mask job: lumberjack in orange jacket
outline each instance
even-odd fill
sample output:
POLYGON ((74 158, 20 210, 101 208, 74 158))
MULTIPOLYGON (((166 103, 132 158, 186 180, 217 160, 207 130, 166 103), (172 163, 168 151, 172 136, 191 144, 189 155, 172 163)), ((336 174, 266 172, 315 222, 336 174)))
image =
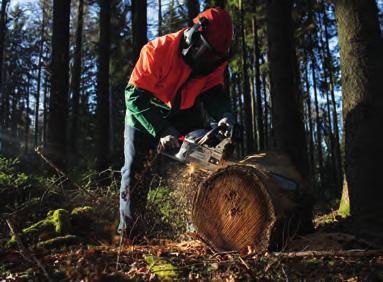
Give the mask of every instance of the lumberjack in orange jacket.
POLYGON ((226 123, 229 128, 233 126, 234 120, 231 114, 230 100, 224 91, 224 72, 226 67, 233 35, 233 29, 231 19, 228 13, 218 7, 204 11, 195 18, 193 27, 160 37, 155 39, 144 46, 130 78, 125 94, 127 110, 124 139, 125 163, 121 171, 122 175, 120 194, 120 220, 119 231, 124 232, 133 218, 142 217, 145 209, 148 185, 143 185, 134 191, 129 190, 137 180, 134 176, 142 171, 150 149, 155 149, 159 141, 163 147, 179 147, 178 137, 194 129, 203 128, 213 120, 222 123, 226 123))

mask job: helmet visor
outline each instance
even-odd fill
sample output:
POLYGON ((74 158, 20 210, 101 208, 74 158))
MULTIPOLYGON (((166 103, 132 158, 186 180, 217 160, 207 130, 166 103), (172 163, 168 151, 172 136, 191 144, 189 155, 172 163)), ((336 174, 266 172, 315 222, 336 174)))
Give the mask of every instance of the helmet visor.
POLYGON ((200 34, 199 39, 191 47, 189 53, 189 60, 191 64, 192 68, 196 73, 204 75, 209 73, 213 71, 228 59, 228 56, 223 55, 214 49, 202 34, 200 34))

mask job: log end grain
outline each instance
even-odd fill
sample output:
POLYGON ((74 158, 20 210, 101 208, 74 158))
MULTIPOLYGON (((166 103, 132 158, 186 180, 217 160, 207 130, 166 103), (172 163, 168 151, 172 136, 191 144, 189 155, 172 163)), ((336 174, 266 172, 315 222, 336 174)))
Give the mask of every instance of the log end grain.
POLYGON ((213 174, 204 182, 200 186, 193 204, 192 220, 201 236, 216 249, 221 251, 228 250, 240 250, 249 246, 258 251, 265 251, 268 247, 272 230, 277 218, 273 203, 266 186, 275 184, 268 183, 267 176, 252 167, 241 165, 233 165, 220 170, 213 174))

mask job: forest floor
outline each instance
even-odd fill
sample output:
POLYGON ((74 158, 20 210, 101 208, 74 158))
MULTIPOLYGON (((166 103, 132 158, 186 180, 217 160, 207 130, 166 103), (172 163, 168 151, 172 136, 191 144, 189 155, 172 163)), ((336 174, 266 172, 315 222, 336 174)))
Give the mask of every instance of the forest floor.
MULTIPOLYGON (((127 243, 120 245, 118 239, 114 242, 101 241, 57 248, 24 249, 18 248, 0 250, 0 281, 99 281, 156 280, 223 280, 227 281, 248 280, 283 281, 329 281, 383 281, 383 252, 368 242, 346 233, 334 231, 339 227, 331 227, 327 231, 329 225, 320 223, 315 232, 309 235, 297 237, 289 241, 282 252, 273 252, 261 254, 255 254, 250 250, 235 252, 218 253, 197 239, 197 235, 193 233, 183 234, 183 240, 152 239, 145 240, 138 244, 127 243)), ((317 222, 324 218, 317 217, 317 222)))
MULTIPOLYGON (((154 235, 137 242, 125 240, 122 245, 115 235, 116 204, 118 200, 118 182, 113 181, 109 188, 90 188, 91 177, 84 178, 84 184, 76 185, 72 192, 63 190, 62 183, 69 180, 62 176, 37 182, 24 174, 15 171, 13 162, 4 164, 0 168, 0 213, 0 281, 100 281, 159 280, 209 280, 240 281, 244 280, 283 281, 383 281, 383 250, 382 246, 348 233, 348 223, 334 212, 318 213, 315 217, 315 232, 304 236, 296 236, 289 239, 281 251, 258 254, 249 249, 238 252, 217 252, 201 241, 196 233, 184 231, 191 228, 185 225, 185 215, 180 215, 180 194, 185 195, 183 191, 169 193, 163 186, 161 179, 150 183, 158 188, 149 193, 148 203, 151 211, 150 217, 159 221, 148 222, 154 235), (44 223, 55 225, 60 220, 67 225, 66 216, 71 216, 72 230, 77 230, 76 236, 69 235, 69 239, 63 244, 49 244, 47 229, 36 237, 33 242, 20 239, 20 235, 14 236, 14 244, 8 244, 12 234, 20 234, 20 231, 45 218, 51 220, 44 223), (21 187, 24 194, 23 204, 14 209, 9 206, 10 199, 16 200, 14 191, 21 187), (81 222, 75 207, 79 207, 85 214, 81 222), (89 217, 87 205, 91 205, 95 213, 89 217), (37 201, 33 200, 33 193, 37 193, 37 201), (178 206, 173 206, 175 196, 178 206), (37 188, 43 189, 37 192, 37 188)), ((178 183, 184 183, 184 187, 188 186, 188 182, 175 178, 178 183)), ((21 202, 19 190, 16 198, 21 202)))
POLYGON ((306 251, 270 253, 259 255, 232 253, 214 253, 202 243, 195 240, 180 242, 157 240, 141 245, 119 246, 102 244, 98 246, 84 245, 64 248, 30 252, 24 255, 17 250, 10 250, 2 252, 0 261, 2 281, 123 281, 132 279, 145 280, 225 280, 229 281, 244 280, 293 281, 299 280, 314 281, 322 280, 351 281, 383 281, 383 254, 371 251, 342 251, 329 248, 325 251, 310 252, 306 247, 306 251))

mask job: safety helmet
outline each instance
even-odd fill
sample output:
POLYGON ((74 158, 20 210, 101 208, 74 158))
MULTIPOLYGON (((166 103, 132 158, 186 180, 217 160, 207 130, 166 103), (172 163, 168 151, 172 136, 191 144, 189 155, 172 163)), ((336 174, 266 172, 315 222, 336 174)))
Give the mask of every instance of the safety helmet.
POLYGON ((192 68, 193 72, 202 75, 206 75, 213 71, 220 65, 229 59, 230 49, 233 38, 233 27, 231 17, 227 12, 220 8, 211 8, 199 14, 193 21, 194 25, 190 29, 185 30, 183 38, 181 41, 181 52, 185 60, 192 68))

